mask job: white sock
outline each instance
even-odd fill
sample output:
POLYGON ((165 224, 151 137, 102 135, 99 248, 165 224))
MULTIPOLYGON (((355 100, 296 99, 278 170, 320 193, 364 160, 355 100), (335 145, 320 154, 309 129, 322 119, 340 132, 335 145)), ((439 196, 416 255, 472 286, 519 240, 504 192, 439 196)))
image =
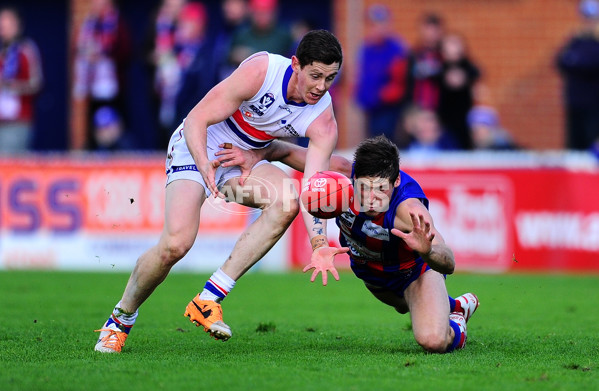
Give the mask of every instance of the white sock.
POLYGON ((235 285, 236 281, 231 278, 226 274, 219 268, 210 278, 206 283, 203 290, 200 295, 200 300, 211 300, 220 303, 229 293, 235 285))
POLYGON ((118 319, 118 321, 127 326, 132 326, 135 322, 138 315, 138 310, 137 310, 133 313, 128 313, 124 311, 121 307, 121 301, 119 301, 115 307, 112 314, 114 318, 118 319))

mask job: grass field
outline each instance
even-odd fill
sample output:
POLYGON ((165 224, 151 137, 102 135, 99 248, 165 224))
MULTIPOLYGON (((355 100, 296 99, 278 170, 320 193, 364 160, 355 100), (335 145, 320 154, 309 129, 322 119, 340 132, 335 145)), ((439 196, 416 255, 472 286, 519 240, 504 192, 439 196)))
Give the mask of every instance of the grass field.
POLYGON ((138 321, 121 355, 105 355, 92 351, 98 334, 92 331, 101 326, 124 288, 128 275, 54 272, 0 272, 0 390, 389 390, 599 390, 599 276, 478 275, 460 274, 450 277, 447 282, 450 294, 456 296, 467 291, 478 293, 482 305, 469 323, 469 337, 466 349, 447 355, 425 354, 413 340, 408 316, 399 314, 375 300, 352 274, 342 273, 340 282, 333 281, 326 287, 308 283, 309 276, 300 273, 282 274, 250 273, 240 281, 224 305, 225 320, 233 329, 233 338, 227 342, 214 341, 182 316, 185 306, 205 282, 206 275, 172 274, 141 309, 138 321))

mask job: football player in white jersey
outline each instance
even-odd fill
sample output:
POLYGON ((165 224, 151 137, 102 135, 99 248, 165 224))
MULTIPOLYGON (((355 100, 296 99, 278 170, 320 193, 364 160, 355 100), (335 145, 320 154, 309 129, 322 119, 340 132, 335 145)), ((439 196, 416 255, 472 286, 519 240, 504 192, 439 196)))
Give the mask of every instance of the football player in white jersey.
MULTIPOLYGON (((336 37, 326 30, 315 30, 306 34, 291 59, 263 52, 253 55, 241 64, 231 75, 216 86, 195 106, 172 136, 166 161, 167 177, 164 227, 158 243, 139 257, 121 299, 102 328, 94 350, 110 353, 120 352, 137 317, 139 307, 166 277, 171 269, 189 250, 195 241, 200 221, 200 209, 208 196, 219 196, 252 207, 262 209, 262 213, 242 234, 225 262, 206 283, 203 290, 186 307, 184 315, 216 339, 226 340, 233 336, 230 327, 223 321, 221 303, 239 278, 264 256, 283 234, 300 210, 296 193, 285 199, 277 195, 289 193, 288 176, 279 168, 265 161, 256 164, 242 186, 240 179, 242 173, 240 167, 221 167, 215 155, 221 145, 233 145, 244 149, 265 148, 274 138, 304 136, 309 137, 304 178, 329 168, 329 160, 337 142, 337 126, 328 92, 342 65, 342 49, 336 37)), ((311 262, 330 258, 349 249, 328 247, 325 222, 302 211, 313 250, 311 262)), ((325 284, 327 270, 322 270, 325 284)))

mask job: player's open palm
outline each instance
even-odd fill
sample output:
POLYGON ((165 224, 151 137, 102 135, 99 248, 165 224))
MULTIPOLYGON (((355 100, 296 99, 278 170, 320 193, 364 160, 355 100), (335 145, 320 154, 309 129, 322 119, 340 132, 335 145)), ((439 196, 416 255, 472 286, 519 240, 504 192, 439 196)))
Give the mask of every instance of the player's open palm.
POLYGON ((349 251, 349 247, 343 247, 339 248, 335 247, 320 247, 313 251, 311 257, 311 261, 303 270, 304 273, 310 269, 314 269, 311 278, 311 282, 314 282, 318 274, 322 272, 322 279, 323 285, 327 286, 328 276, 327 272, 330 272, 337 281, 339 280, 339 275, 334 265, 334 257, 339 254, 346 253, 349 251))
POLYGON ((405 243, 412 249, 421 254, 428 254, 431 250, 432 246, 432 242, 435 236, 434 232, 432 232, 430 222, 426 221, 422 214, 417 215, 411 212, 410 215, 413 226, 412 231, 406 233, 394 228, 391 231, 392 234, 404 240, 405 243))

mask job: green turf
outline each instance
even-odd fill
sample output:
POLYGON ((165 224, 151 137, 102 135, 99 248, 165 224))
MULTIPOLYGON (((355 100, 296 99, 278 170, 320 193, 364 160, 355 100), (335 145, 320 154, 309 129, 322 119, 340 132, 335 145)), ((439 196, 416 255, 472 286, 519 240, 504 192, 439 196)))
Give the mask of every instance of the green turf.
POLYGON ((104 355, 92 351, 97 335, 92 330, 100 327, 120 295, 129 276, 122 274, 98 274, 46 272, 0 272, 0 390, 358 390, 599 390, 599 276, 476 275, 460 274, 448 278, 448 291, 455 296, 470 290, 479 295, 481 306, 469 324, 469 338, 466 350, 444 355, 425 354, 413 340, 408 315, 399 315, 373 298, 355 277, 343 272, 339 282, 331 281, 328 288, 309 283, 309 275, 300 274, 268 274, 250 273, 241 280, 224 304, 225 321, 233 328, 234 336, 229 342, 214 341, 182 316, 184 307, 204 283, 207 275, 172 274, 141 309, 141 315, 121 355, 104 355))

